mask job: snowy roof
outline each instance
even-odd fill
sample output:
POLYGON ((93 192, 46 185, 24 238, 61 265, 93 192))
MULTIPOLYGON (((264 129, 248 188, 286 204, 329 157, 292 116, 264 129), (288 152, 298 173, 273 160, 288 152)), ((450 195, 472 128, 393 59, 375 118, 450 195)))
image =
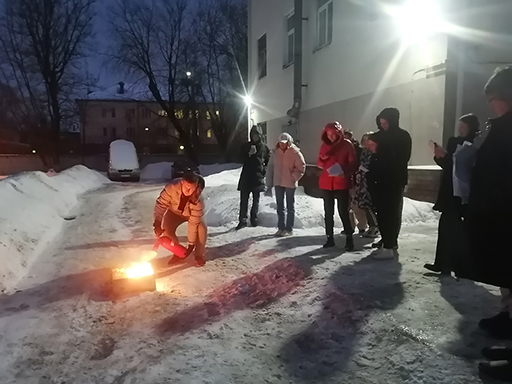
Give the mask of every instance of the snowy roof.
POLYGON ((116 84, 105 89, 92 92, 87 97, 88 100, 99 100, 130 101, 154 101, 153 97, 147 86, 140 83, 136 84, 126 84, 121 82, 116 84))

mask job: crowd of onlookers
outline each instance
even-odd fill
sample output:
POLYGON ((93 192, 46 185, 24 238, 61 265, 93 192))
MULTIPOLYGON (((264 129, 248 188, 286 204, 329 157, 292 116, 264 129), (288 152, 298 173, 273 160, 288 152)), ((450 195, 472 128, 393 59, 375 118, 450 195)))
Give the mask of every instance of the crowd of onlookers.
MULTIPOLYGON (((444 149, 439 143, 430 142, 435 162, 442 168, 441 184, 434 209, 440 211, 437 248, 434 263, 425 264, 426 269, 441 276, 451 276, 452 272, 458 277, 494 285, 501 288, 503 309, 497 316, 479 321, 479 326, 493 337, 512 339, 512 257, 503 243, 503 235, 512 230, 510 216, 512 212, 512 66, 497 69, 486 85, 484 92, 496 118, 489 120, 485 128, 481 130, 478 118, 470 113, 459 118, 458 136, 449 139, 444 149)), ((401 226, 404 190, 408 180, 408 162, 410 158, 412 142, 409 133, 399 127, 399 111, 395 108, 386 108, 376 118, 377 130, 363 135, 360 143, 337 122, 328 123, 322 131, 317 166, 322 170, 319 181, 324 203, 326 241, 324 248, 335 247, 334 226, 335 204, 343 225, 346 252, 354 250, 353 234, 357 227, 359 235, 371 238, 382 237, 371 245, 376 248, 372 255, 377 260, 398 260, 398 237, 401 226)), ((263 192, 270 196, 275 189, 278 218, 278 236, 292 236, 295 216, 294 197, 298 182, 305 173, 305 162, 300 150, 288 133, 281 134, 275 148, 269 149, 263 141, 261 131, 255 125, 251 132, 251 140, 242 147, 243 167, 238 188, 241 192, 240 215, 237 230, 248 226, 248 201, 252 194, 253 201, 250 217, 250 224, 257 227, 259 196, 263 192)), ((497 379, 512 381, 512 348, 492 347, 481 351, 489 361, 480 364, 480 370, 497 379)))

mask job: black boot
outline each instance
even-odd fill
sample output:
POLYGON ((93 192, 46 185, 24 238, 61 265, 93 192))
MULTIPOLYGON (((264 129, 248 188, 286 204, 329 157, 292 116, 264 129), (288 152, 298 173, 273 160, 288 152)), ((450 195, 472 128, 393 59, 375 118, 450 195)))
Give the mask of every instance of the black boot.
POLYGON ((383 246, 383 241, 382 239, 377 242, 373 243, 371 246, 372 248, 381 249, 383 246))
POLYGON ((345 251, 350 252, 352 252, 354 249, 354 243, 353 236, 348 234, 346 238, 345 251))
POLYGON ((478 324, 480 328, 486 331, 491 331, 491 330, 511 323, 512 322, 510 318, 510 316, 508 312, 500 312, 500 313, 490 318, 485 318, 481 320, 480 320, 479 324, 478 324))
POLYGON ((494 379, 503 381, 512 382, 512 362, 504 360, 506 361, 501 361, 481 362, 479 365, 479 371, 489 377, 494 379))
POLYGON ((327 237, 327 241, 323 246, 323 248, 331 248, 335 246, 335 244, 333 236, 329 236, 327 237))
POLYGON ((251 218, 251 223, 252 227, 257 227, 259 224, 258 219, 256 216, 255 218, 251 218))
POLYGON ((247 221, 240 221, 236 228, 234 229, 237 231, 239 230, 247 227, 247 221))
POLYGON ((434 264, 426 263, 424 266, 424 268, 432 272, 436 273, 440 273, 440 275, 446 276, 451 275, 451 271, 442 269, 436 265, 434 264))
POLYGON ((512 348, 503 346, 491 346, 493 347, 489 347, 483 348, 481 352, 484 357, 489 360, 497 361, 502 360, 512 360, 512 348))

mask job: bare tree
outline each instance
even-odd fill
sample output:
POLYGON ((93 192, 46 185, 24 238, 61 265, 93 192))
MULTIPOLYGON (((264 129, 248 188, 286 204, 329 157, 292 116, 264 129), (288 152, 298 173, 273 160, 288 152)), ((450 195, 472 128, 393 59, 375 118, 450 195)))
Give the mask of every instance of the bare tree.
POLYGON ((54 165, 59 165, 59 146, 61 123, 74 108, 72 95, 82 84, 80 73, 87 42, 92 33, 93 4, 96 0, 4 0, 4 11, 0 21, 0 74, 5 82, 16 87, 24 106, 24 113, 39 120, 38 127, 46 134, 50 135, 51 152, 54 165))
POLYGON ((111 56, 115 64, 121 68, 138 77, 142 77, 147 83, 151 95, 161 108, 178 134, 178 138, 191 160, 197 162, 197 155, 187 125, 182 123, 177 113, 182 111, 182 106, 188 100, 187 93, 187 87, 182 81, 187 70, 186 66, 185 53, 187 37, 190 29, 186 0, 153 0, 149 2, 143 2, 139 0, 117 0, 115 5, 110 9, 111 28, 115 42, 111 56))
POLYGON ((245 86, 247 82, 248 67, 247 36, 247 2, 243 0, 204 0, 200 3, 194 24, 194 33, 197 69, 201 75, 201 95, 203 100, 209 107, 212 120, 212 128, 221 149, 226 150, 237 125, 238 112, 240 112, 241 98, 246 93, 245 86))

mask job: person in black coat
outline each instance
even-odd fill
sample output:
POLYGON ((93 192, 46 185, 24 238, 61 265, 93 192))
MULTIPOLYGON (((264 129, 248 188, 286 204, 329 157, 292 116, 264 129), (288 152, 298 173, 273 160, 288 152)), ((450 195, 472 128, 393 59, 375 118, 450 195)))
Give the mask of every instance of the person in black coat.
POLYGON ((236 229, 238 230, 247 226, 248 206, 249 198, 252 193, 253 200, 250 217, 252 227, 258 225, 258 216, 260 195, 265 189, 265 180, 266 170, 270 157, 270 151, 267 145, 263 141, 263 134, 259 126, 254 125, 250 131, 251 140, 241 146, 241 150, 240 155, 243 166, 238 186, 240 193, 240 202, 239 223, 236 229))
POLYGON ((425 264, 424 267, 430 271, 435 272, 439 272, 443 275, 450 275, 452 271, 456 271, 456 261, 455 256, 466 249, 464 245, 467 239, 464 233, 465 229, 463 221, 463 209, 465 205, 460 197, 454 195, 453 170, 453 155, 460 146, 464 145, 464 142, 472 143, 479 129, 480 124, 478 119, 475 115, 470 114, 462 116, 459 120, 459 136, 449 138, 447 145, 446 150, 434 142, 434 160, 442 169, 441 181, 437 199, 433 209, 441 212, 438 229, 438 236, 435 261, 434 264, 425 264))
POLYGON ((375 153, 372 158, 367 176, 369 190, 376 209, 378 225, 383 239, 374 245, 379 249, 373 255, 376 260, 387 260, 397 258, 398 236, 400 231, 403 205, 403 193, 408 181, 408 164, 411 155, 412 145, 410 134, 399 126, 400 112, 395 108, 386 108, 377 116, 376 120, 379 131, 369 137, 371 147, 375 153))

